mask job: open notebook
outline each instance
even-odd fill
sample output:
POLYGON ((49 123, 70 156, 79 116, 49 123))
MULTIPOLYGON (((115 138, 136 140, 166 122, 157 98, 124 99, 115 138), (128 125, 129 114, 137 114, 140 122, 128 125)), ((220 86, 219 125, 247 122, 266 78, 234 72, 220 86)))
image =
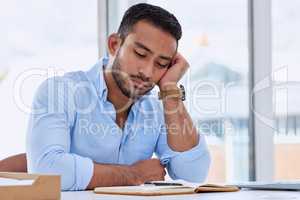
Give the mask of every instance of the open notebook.
POLYGON ((204 184, 206 185, 201 185, 197 187, 185 186, 184 185, 180 186, 159 186, 149 185, 133 186, 129 186, 107 187, 98 187, 94 189, 94 192, 98 194, 106 194, 127 195, 149 196, 168 195, 190 194, 206 192, 232 192, 239 191, 239 188, 235 186, 213 185, 215 184, 204 184))

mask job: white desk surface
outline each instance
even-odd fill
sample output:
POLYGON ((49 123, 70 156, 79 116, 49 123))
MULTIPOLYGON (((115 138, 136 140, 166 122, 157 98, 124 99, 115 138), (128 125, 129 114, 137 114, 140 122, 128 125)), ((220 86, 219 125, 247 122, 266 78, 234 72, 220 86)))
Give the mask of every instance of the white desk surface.
POLYGON ((164 199, 173 200, 171 199, 178 200, 198 200, 196 199, 203 200, 261 200, 300 200, 300 191, 274 191, 252 190, 242 190, 238 192, 222 193, 203 193, 187 195, 181 195, 159 196, 155 196, 147 197, 141 196, 109 195, 95 194, 91 191, 71 192, 62 192, 61 200, 105 200, 113 200, 126 199, 130 200, 143 199, 156 199, 160 200, 164 199))

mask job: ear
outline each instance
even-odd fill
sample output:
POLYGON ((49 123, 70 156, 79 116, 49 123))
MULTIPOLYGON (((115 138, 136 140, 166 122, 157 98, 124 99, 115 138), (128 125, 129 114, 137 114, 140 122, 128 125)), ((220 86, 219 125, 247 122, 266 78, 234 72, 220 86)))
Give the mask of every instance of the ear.
POLYGON ((122 41, 118 34, 116 33, 111 34, 108 38, 108 49, 109 53, 113 56, 115 56, 117 52, 121 45, 122 41))

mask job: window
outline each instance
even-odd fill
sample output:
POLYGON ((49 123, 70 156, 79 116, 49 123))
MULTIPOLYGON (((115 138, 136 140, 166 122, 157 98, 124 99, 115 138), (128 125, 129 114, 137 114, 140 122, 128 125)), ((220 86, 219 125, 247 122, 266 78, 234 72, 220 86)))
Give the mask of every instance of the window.
POLYGON ((299 1, 294 0, 286 2, 278 0, 273 0, 272 8, 273 20, 272 24, 273 30, 273 60, 274 82, 274 99, 275 113, 274 148, 274 158, 275 163, 274 170, 274 179, 300 179, 300 163, 299 159, 300 151, 300 108, 299 99, 300 83, 299 68, 300 62, 299 58, 300 42, 299 36, 300 32, 300 14, 298 9, 300 5, 299 1))
POLYGON ((95 63, 98 57, 97 36, 97 0, 88 1, 54 0, 35 1, 31 0, 24 1, 12 0, 3 2, 0 9, 1 33, 5 35, 0 38, 1 47, 0 74, 0 90, 1 94, 0 105, 1 137, 0 144, 1 148, 0 159, 18 153, 25 152, 25 136, 28 118, 28 113, 25 112, 30 106, 34 92, 41 81, 47 77, 49 67, 54 67, 56 72, 76 70, 83 70, 88 68, 95 63), (23 80, 17 89, 17 97, 14 93, 14 85, 20 78, 23 80))

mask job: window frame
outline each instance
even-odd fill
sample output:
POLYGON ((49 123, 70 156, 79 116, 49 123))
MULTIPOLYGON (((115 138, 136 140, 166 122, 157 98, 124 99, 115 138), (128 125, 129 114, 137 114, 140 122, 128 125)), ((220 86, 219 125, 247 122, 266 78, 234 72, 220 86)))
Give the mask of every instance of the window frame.
POLYGON ((273 180, 274 170, 274 152, 273 133, 272 122, 273 118, 272 79, 272 30, 271 25, 272 21, 271 8, 271 0, 249 0, 248 8, 249 12, 248 21, 249 19, 249 60, 249 100, 250 104, 249 121, 250 149, 252 150, 250 159, 250 169, 252 169, 250 173, 250 178, 255 181, 268 181, 273 180), (262 90, 264 94, 257 94, 262 90), (264 86, 263 90, 258 89, 264 86))

